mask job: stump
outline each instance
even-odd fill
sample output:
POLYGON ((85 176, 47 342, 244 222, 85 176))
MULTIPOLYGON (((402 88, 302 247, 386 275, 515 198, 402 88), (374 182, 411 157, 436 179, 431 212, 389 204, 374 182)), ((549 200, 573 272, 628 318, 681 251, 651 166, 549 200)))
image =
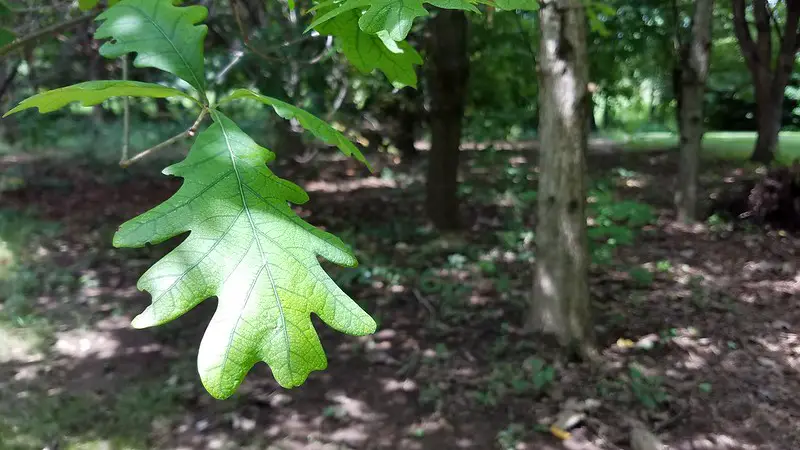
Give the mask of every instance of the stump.
POLYGON ((732 188, 714 207, 714 212, 729 216, 735 220, 744 220, 763 226, 767 225, 779 229, 795 231, 800 230, 800 161, 796 161, 791 167, 783 167, 770 169, 761 179, 745 181, 732 188))

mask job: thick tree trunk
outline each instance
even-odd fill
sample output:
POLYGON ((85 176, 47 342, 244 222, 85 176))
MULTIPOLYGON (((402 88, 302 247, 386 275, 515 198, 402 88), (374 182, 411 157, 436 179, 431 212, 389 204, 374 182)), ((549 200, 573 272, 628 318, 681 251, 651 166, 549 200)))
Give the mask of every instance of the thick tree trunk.
POLYGON ((540 65, 540 176, 537 212, 536 242, 537 254, 530 324, 536 329, 556 336, 561 344, 571 351, 582 354, 591 348, 593 337, 588 281, 588 244, 585 212, 586 190, 585 183, 587 138, 586 113, 588 70, 585 11, 581 0, 549 0, 542 3, 539 13, 541 32, 540 65))
POLYGON ((798 31, 800 20, 800 0, 785 0, 785 24, 780 36, 780 45, 776 59, 773 53, 773 27, 778 28, 774 15, 770 13, 770 6, 768 0, 753 0, 753 13, 756 32, 756 40, 752 35, 746 13, 746 0, 731 0, 733 8, 734 30, 746 63, 751 74, 756 96, 756 115, 758 138, 751 159, 757 162, 769 164, 774 160, 782 118, 781 112, 786 88, 792 72, 800 39, 798 31))
POLYGON ((697 0, 693 17, 692 36, 687 48, 682 51, 680 77, 681 76, 679 110, 680 146, 680 163, 677 189, 675 198, 679 220, 689 224, 696 219, 697 211, 699 158, 704 130, 704 96, 709 67, 713 5, 714 0, 697 0))
POLYGON ((430 35, 428 41, 428 82, 431 98, 430 126, 431 130, 431 145, 427 178, 427 191, 426 206, 429 217, 437 228, 444 230, 456 229, 459 224, 458 216, 459 212, 457 194, 459 157, 469 64, 467 46, 467 19, 463 11, 440 10, 430 22, 430 35))
POLYGON ((756 89, 756 115, 757 139, 751 160, 759 163, 768 164, 773 161, 777 149, 779 134, 781 127, 783 101, 784 97, 782 91, 780 96, 774 99, 767 87, 760 89, 756 89))

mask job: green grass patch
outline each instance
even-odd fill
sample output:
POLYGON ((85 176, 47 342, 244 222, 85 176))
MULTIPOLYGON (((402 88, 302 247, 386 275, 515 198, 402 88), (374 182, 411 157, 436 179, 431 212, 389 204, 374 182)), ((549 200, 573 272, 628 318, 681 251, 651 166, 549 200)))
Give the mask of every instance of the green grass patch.
POLYGON ((58 224, 39 220, 32 213, 10 210, 0 210, 0 300, 0 321, 10 323, 17 327, 28 327, 37 321, 32 312, 33 301, 40 293, 51 290, 70 276, 67 272, 50 261, 42 245, 51 240, 60 232, 58 224))
MULTIPOLYGON (((752 153, 757 136, 755 132, 709 132, 704 135, 703 146, 703 152, 705 156, 729 160, 747 160, 752 153)), ((619 138, 624 148, 630 151, 643 151, 662 150, 666 148, 675 148, 678 144, 678 135, 668 132, 654 132, 631 135, 626 138, 619 138)), ((800 159, 800 132, 782 132, 779 137, 779 143, 776 160, 781 164, 789 164, 796 159, 800 159)))
POLYGON ((52 442, 58 442, 66 449, 118 448, 135 450, 152 448, 149 440, 153 421, 168 420, 183 413, 180 405, 183 400, 178 389, 156 380, 127 386, 113 393, 99 394, 93 393, 73 394, 65 392, 55 396, 43 390, 26 390, 25 396, 19 397, 17 390, 5 390, 0 397, 0 441, 3 449, 38 449, 52 442))

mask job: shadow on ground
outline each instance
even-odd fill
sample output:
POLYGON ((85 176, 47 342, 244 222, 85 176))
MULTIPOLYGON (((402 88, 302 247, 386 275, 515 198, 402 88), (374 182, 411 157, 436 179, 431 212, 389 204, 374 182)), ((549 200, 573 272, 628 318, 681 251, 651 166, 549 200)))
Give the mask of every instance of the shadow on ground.
MULTIPOLYGON (((489 449, 626 449, 631 420, 639 420, 677 449, 787 449, 800 447, 800 407, 796 394, 800 389, 800 329, 798 237, 784 233, 715 222, 689 228, 676 225, 668 212, 675 160, 672 154, 594 155, 591 163, 593 179, 603 181, 616 199, 649 203, 657 213, 652 222, 638 228, 629 245, 612 246, 612 258, 591 269, 602 363, 588 364, 563 359, 549 340, 527 334, 522 325, 530 282, 531 236, 536 172, 523 152, 469 151, 462 186, 465 232, 440 237, 422 220, 421 168, 402 169, 377 160, 377 176, 367 176, 351 162, 332 160, 316 173, 298 166, 280 173, 307 188, 312 200, 297 211, 308 220, 340 235, 358 250, 359 269, 331 269, 332 276, 380 322, 377 335, 361 338, 340 336, 316 322, 330 359, 328 371, 313 374, 305 386, 288 392, 276 386, 264 364, 256 366, 234 398, 217 402, 204 392, 195 371, 196 347, 216 302, 212 299, 178 320, 158 329, 134 331, 128 321, 150 301, 134 288, 139 275, 177 242, 140 250, 114 250, 109 244, 115 225, 167 198, 179 184, 144 167, 127 174, 54 162, 6 163, 1 168, 21 180, 0 192, 5 224, 0 230, 8 255, 0 314, 0 449, 78 448, 83 449, 489 449), (586 405, 585 418, 564 442, 549 433, 549 424, 575 404, 586 405)), ((724 189, 721 175, 737 168, 717 165, 704 179, 707 189, 724 189)))

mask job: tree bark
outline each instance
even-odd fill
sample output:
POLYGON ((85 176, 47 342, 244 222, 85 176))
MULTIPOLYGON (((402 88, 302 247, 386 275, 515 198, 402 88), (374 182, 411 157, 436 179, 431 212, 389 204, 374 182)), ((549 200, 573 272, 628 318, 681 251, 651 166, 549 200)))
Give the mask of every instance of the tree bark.
POLYGON ((734 30, 754 85, 756 104, 756 117, 758 137, 751 159, 757 162, 769 164, 774 160, 782 118, 781 113, 785 95, 785 90, 792 72, 800 38, 798 34, 798 23, 800 23, 800 0, 786 0, 784 29, 780 37, 780 45, 776 59, 773 54, 772 41, 772 25, 779 30, 778 25, 769 10, 768 0, 753 0, 753 8, 756 32, 756 39, 751 35, 749 23, 746 16, 746 0, 732 0, 734 30))
POLYGON ((540 85, 540 176, 537 212, 536 242, 537 254, 532 305, 529 321, 534 329, 555 335, 561 344, 571 352, 584 355, 592 348, 593 335, 588 284, 588 244, 585 211, 586 195, 585 175, 586 169, 585 153, 588 145, 586 108, 588 75, 586 15, 582 0, 550 0, 541 3, 539 13, 541 32, 539 81, 540 85))
POLYGON ((775 152, 777 148, 782 117, 783 103, 784 96, 781 94, 779 98, 775 98, 771 95, 768 84, 756 89, 755 100, 756 98, 756 120, 757 138, 754 150, 750 160, 768 165, 773 161, 775 152))
POLYGON ((417 128, 420 121, 420 91, 407 87, 400 91, 399 107, 396 111, 396 115, 395 119, 396 123, 393 139, 395 145, 401 153, 402 162, 405 164, 411 164, 416 158, 418 153, 415 146, 417 133, 417 128))
POLYGON ((19 67, 21 66, 22 60, 19 60, 9 67, 10 69, 4 79, 0 85, 0 101, 1 103, 6 93, 12 85, 15 79, 19 72, 19 67))
POLYGON ((410 164, 417 157, 417 150, 415 146, 416 138, 416 121, 414 115, 407 112, 404 112, 398 119, 397 128, 398 126, 397 135, 395 141, 395 145, 400 152, 402 161, 405 164, 410 164))
POLYGON ((447 10, 440 10, 429 23, 428 56, 428 82, 431 98, 430 124, 431 136, 431 145, 427 178, 427 188, 426 207, 428 215, 436 227, 442 230, 450 230, 459 227, 459 210, 457 194, 459 154, 462 131, 462 122, 465 106, 469 64, 467 42, 467 19, 463 11, 447 10))
POLYGON ((685 223, 694 222, 697 214, 699 158, 704 130, 704 97, 709 68, 711 41, 711 31, 714 0, 697 0, 692 21, 691 38, 688 44, 681 52, 679 119, 680 137, 679 145, 680 151, 680 160, 678 182, 675 199, 679 220, 685 223))

